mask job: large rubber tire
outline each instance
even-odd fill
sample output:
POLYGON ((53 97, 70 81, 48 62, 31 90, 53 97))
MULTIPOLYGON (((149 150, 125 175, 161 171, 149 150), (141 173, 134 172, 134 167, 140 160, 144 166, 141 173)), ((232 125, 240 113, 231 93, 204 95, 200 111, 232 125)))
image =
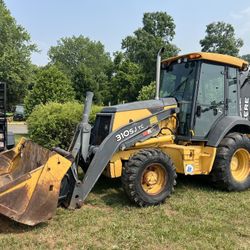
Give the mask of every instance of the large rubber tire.
POLYGON ((122 180, 123 189, 128 196, 131 201, 142 207, 147 206, 157 205, 163 203, 168 196, 169 198, 174 189, 174 185, 176 184, 176 177, 177 177, 174 165, 170 157, 158 149, 146 149, 140 151, 131 157, 127 163, 123 167, 122 176, 121 180, 122 180), (147 181, 145 183, 145 177, 147 181), (152 183, 156 182, 156 184, 152 183))
POLYGON ((229 191, 240 191, 248 189, 250 186, 250 164, 249 160, 250 144, 250 140, 247 135, 235 132, 227 135, 225 137, 218 146, 217 153, 211 174, 212 180, 215 186, 221 189, 229 191))

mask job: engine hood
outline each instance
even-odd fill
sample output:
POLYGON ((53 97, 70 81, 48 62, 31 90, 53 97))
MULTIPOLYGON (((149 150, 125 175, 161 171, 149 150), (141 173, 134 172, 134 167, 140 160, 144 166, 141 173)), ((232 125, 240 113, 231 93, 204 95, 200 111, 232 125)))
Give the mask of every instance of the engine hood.
POLYGON ((156 100, 152 100, 140 101, 122 104, 112 106, 108 107, 104 107, 102 111, 100 112, 105 113, 112 113, 128 111, 133 110, 147 109, 151 111, 151 113, 159 112, 161 110, 165 107, 168 106, 177 105, 175 98, 161 98, 163 99, 156 100))

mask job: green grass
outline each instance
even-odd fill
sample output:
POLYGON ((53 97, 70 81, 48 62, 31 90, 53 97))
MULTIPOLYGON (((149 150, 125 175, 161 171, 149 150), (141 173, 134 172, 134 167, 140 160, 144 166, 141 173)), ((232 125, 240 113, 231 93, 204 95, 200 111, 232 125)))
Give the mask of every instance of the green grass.
POLYGON ((131 204, 123 192, 121 187, 120 180, 112 180, 102 177, 98 182, 82 208, 74 211, 58 208, 56 214, 52 220, 34 227, 23 226, 4 217, 0 217, 0 249, 98 249, 250 249, 250 190, 241 193, 235 192, 231 193, 214 190, 210 185, 199 178, 180 176, 175 192, 166 203, 158 207, 138 208, 131 204))

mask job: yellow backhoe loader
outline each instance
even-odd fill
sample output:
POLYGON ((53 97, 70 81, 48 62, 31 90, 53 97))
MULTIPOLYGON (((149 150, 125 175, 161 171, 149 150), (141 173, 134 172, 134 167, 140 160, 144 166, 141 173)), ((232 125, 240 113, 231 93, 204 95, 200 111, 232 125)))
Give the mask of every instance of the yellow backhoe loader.
POLYGON ((176 183, 177 173, 188 175, 210 175, 213 184, 222 189, 232 191, 247 190, 250 186, 250 137, 249 107, 250 85, 248 64, 244 60, 225 55, 210 53, 192 53, 161 60, 162 48, 157 55, 156 96, 154 100, 136 102, 113 106, 104 108, 97 116, 93 128, 88 122, 88 118, 91 107, 93 93, 87 92, 82 120, 77 129, 68 152, 57 147, 50 151, 29 140, 22 139, 16 147, 0 154, 0 212, 16 221, 30 225, 34 225, 52 218, 58 205, 73 209, 80 208, 101 174, 114 178, 121 177, 122 184, 125 192, 131 200, 140 206, 156 205, 164 202, 171 194, 176 183), (78 171, 79 164, 85 171, 84 177, 80 178, 78 171))

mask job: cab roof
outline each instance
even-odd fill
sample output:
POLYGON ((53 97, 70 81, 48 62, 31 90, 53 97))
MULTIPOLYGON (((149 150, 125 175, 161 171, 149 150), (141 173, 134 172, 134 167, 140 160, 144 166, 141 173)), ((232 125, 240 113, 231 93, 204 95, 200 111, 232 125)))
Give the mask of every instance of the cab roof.
POLYGON ((242 59, 235 57, 232 56, 215 53, 203 52, 195 52, 187 54, 178 56, 177 56, 166 59, 161 62, 166 63, 171 63, 178 60, 179 59, 185 58, 197 60, 207 60, 215 62, 223 63, 224 64, 231 65, 237 67, 241 69, 245 69, 248 65, 249 63, 246 61, 242 59))

